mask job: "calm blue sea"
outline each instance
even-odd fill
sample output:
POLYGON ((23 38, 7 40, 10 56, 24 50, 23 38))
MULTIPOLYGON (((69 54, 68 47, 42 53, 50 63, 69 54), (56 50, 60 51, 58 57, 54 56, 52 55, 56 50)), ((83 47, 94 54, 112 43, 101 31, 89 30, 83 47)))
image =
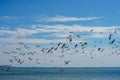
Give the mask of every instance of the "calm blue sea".
POLYGON ((120 68, 112 67, 113 68, 107 67, 100 67, 94 68, 96 67, 92 68, 49 68, 45 67, 47 68, 43 68, 27 67, 11 67, 10 69, 3 67, 1 67, 0 70, 0 80, 120 80, 120 68))

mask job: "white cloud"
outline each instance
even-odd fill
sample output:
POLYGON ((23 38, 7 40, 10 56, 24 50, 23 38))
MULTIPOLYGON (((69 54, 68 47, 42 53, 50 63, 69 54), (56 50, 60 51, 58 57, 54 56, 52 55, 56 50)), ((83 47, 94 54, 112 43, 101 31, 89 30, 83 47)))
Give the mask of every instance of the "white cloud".
POLYGON ((38 33, 40 31, 29 29, 22 28, 17 28, 16 30, 12 30, 8 29, 10 30, 6 29, 8 30, 3 29, 5 30, 0 30, 0 35, 7 35, 11 37, 23 36, 21 37, 27 36, 38 33))
POLYGON ((65 31, 68 32, 70 31, 77 32, 91 32, 89 31, 93 29, 95 33, 96 32, 112 32, 117 28, 119 28, 119 26, 112 26, 108 27, 104 26, 89 26, 75 25, 69 25, 71 26, 65 25, 43 25, 42 27, 44 28, 39 28, 39 30, 44 30, 42 31, 47 30, 49 33, 51 31, 52 33, 55 29, 57 33, 58 32, 64 31, 63 32, 65 31))
MULTIPOLYGON (((109 36, 108 35, 108 34, 113 33, 115 29, 116 31, 116 29, 120 27, 118 26, 108 26, 110 27, 102 26, 89 26, 75 25, 67 26, 69 25, 44 25, 43 27, 45 28, 38 28, 39 30, 44 32, 45 30, 46 34, 48 32, 53 32, 55 33, 51 35, 57 37, 66 37, 70 34, 68 33, 71 32, 80 33, 78 32, 83 33, 88 33, 88 35, 84 35, 84 37, 88 38, 86 37, 102 38, 109 36), (92 29, 93 31, 91 35, 89 35, 89 34, 92 29)), ((118 30, 117 32, 119 32, 118 30)), ((37 27, 36 28, 37 30, 37 27)))
MULTIPOLYGON (((24 37, 24 38, 28 36, 30 36, 34 34, 47 33, 52 33, 46 36, 50 36, 48 37, 53 36, 56 38, 59 37, 67 37, 69 34, 69 32, 82 33, 87 33, 88 35, 85 36, 88 37, 88 36, 91 37, 101 38, 106 37, 109 33, 113 33, 114 31, 115 30, 120 29, 119 28, 120 26, 108 26, 110 27, 106 26, 90 26, 74 25, 69 25, 71 26, 67 25, 34 25, 34 28, 33 25, 29 27, 32 27, 30 28, 17 28, 13 30, 9 29, 1 29, 0 32, 0 36, 4 36, 8 35, 7 36, 16 38, 17 36, 24 37), (92 35, 90 31, 93 30, 92 35), (102 35, 100 34, 102 31, 102 35), (89 35, 90 32, 91 35, 89 35)), ((119 30, 116 32, 120 33, 120 32, 119 30)))
POLYGON ((66 31, 70 32, 68 31, 81 32, 90 32, 91 28, 92 30, 93 28, 94 32, 113 32, 115 29, 120 27, 120 26, 108 26, 110 27, 104 26, 89 26, 75 25, 69 25, 71 26, 67 25, 43 25, 43 26, 39 28, 39 26, 37 29, 37 27, 33 30, 37 30, 42 32, 59 32, 64 31, 62 32, 66 31), (45 31, 45 30, 46 30, 47 31, 45 31))
POLYGON ((21 17, 9 16, 0 16, 0 20, 17 20, 23 18, 21 17))
MULTIPOLYGON (((11 38, 0 38, 0 43, 15 43, 22 42, 32 44, 48 44, 53 43, 66 42, 66 43, 69 42, 65 39, 55 39, 51 40, 47 39, 31 39, 25 38, 21 39, 11 38)), ((75 40, 72 42, 87 42, 84 40, 75 40)))
POLYGON ((104 17, 72 17, 60 16, 57 16, 53 17, 42 17, 44 18, 40 17, 40 19, 37 19, 37 22, 62 22, 75 21, 84 21, 97 20, 102 18, 104 17))
POLYGON ((10 43, 16 43, 20 41, 21 42, 23 42, 33 44, 38 43, 43 44, 54 43, 65 42, 65 39, 59 39, 55 40, 43 39, 31 39, 25 38, 21 39, 9 38, 0 38, 0 43, 7 43, 5 42, 10 43))
MULTIPOLYGON (((0 52, 4 51, 15 50, 17 44, 14 47, 14 44, 8 44, 10 43, 18 43, 18 41, 19 41, 31 44, 47 44, 52 43, 67 42, 66 39, 67 38, 61 39, 62 38, 56 39, 49 40, 49 37, 45 39, 42 38, 38 39, 29 39, 25 37, 28 36, 39 33, 53 33, 47 36, 60 37, 65 37, 69 35, 68 33, 71 31, 75 32, 76 33, 80 32, 81 33, 88 33, 88 35, 84 35, 82 39, 80 38, 79 40, 75 39, 74 42, 80 42, 81 40, 86 42, 88 37, 97 38, 103 38, 107 36, 109 34, 114 32, 114 30, 118 30, 117 33, 119 33, 120 33, 118 29, 119 29, 120 26, 91 26, 73 25, 69 25, 71 26, 65 25, 35 25, 31 28, 30 29, 31 25, 29 28, 17 28, 13 30, 9 29, 1 29, 0 31, 0 35, 2 35, 7 34, 11 36, 15 36, 19 35, 22 36, 26 36, 23 38, 17 39, 13 37, 13 38, 6 37, 4 38, 1 37, 0 40, 0 45, 1 43, 5 45, 7 44, 9 45, 3 47, 1 44, 0 47, 1 51, 0 52), (93 28, 93 32, 89 32, 92 30, 93 28), (99 33, 102 32, 102 35, 99 33)), ((40 66, 47 66, 51 65, 55 66, 65 66, 64 64, 64 60, 66 60, 70 59, 71 61, 72 62, 68 65, 67 66, 86 66, 96 66, 94 65, 90 65, 93 63, 93 62, 99 66, 101 66, 101 60, 102 61, 104 61, 104 64, 102 64, 102 66, 108 66, 105 64, 111 65, 110 61, 114 59, 114 60, 113 63, 117 61, 115 59, 119 59, 119 56, 112 56, 113 58, 103 55, 106 54, 112 54, 110 53, 114 50, 110 48, 107 48, 106 49, 106 46, 100 46, 105 49, 104 53, 100 54, 100 52, 98 52, 98 48, 97 50, 96 48, 92 55, 89 55, 89 51, 90 53, 93 48, 89 47, 88 47, 85 49, 87 54, 76 54, 72 55, 75 52, 71 50, 68 53, 66 50, 65 54, 63 53, 66 56, 62 59, 58 59, 60 54, 59 53, 60 52, 58 49, 58 52, 56 50, 55 54, 49 54, 41 56, 42 54, 37 55, 37 54, 32 56, 32 58, 40 58, 41 64, 40 62, 40 66), (91 62, 91 56, 95 57, 94 58, 91 62), (81 61, 79 65, 77 62, 77 60, 81 61), (51 60, 55 61, 52 63, 49 61, 51 60), (42 58, 46 58, 46 62, 44 59, 42 58), (87 62, 82 62, 85 61, 87 62), (104 60, 103 59, 104 56, 104 60), (90 62, 91 64, 89 64, 90 62), (69 54, 66 54, 67 53, 69 54)), ((9 56, 5 57, 7 58, 3 58, 7 55, 2 54, 0 57, 1 64, 9 64, 8 59, 11 57, 9 56), (1 61, 4 60, 3 62, 1 61)), ((21 65, 22 66, 29 66, 33 65, 33 62, 29 63, 29 61, 25 60, 30 56, 25 56, 27 57, 22 57, 26 62, 21 65)), ((37 51, 41 54, 40 49, 38 50, 31 47, 31 50, 37 51)), ((113 65, 120 65, 118 62, 113 65)), ((83 50, 80 50, 80 53, 82 53, 83 50)), ((18 65, 15 63, 13 63, 13 65, 18 65)), ((71 43, 70 45, 72 46, 71 43)), ((108 47, 109 47, 109 45, 107 46, 108 47)), ((18 56, 20 57, 19 54, 18 56)), ((118 35, 120 34, 116 34, 118 35)), ((90 42, 89 44, 91 44, 90 42)), ((38 66, 37 64, 36 66, 38 66)), ((24 50, 23 51, 24 53, 24 50)))
POLYGON ((94 34, 87 36, 82 36, 85 38, 91 38, 89 37, 96 38, 104 38, 109 36, 109 34, 107 33, 99 34, 101 33, 94 33, 94 34))
POLYGON ((35 34, 40 32, 38 30, 28 29, 23 28, 19 28, 16 30, 17 34, 20 34, 18 35, 22 36, 30 35, 35 34))

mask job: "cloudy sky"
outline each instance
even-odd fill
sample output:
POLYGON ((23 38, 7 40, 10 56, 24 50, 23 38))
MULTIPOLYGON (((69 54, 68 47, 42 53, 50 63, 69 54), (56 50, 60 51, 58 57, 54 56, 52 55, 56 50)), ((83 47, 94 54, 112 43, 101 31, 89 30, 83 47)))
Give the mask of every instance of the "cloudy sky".
POLYGON ((119 42, 120 32, 120 4, 119 6, 120 1, 118 0, 0 0, 0 65, 24 66, 29 66, 29 67, 33 66, 46 67, 52 66, 53 67, 65 66, 66 67, 114 67, 112 66, 118 67, 120 66, 120 62, 119 64, 120 58, 119 42), (69 45, 70 47, 70 51, 64 50, 64 53, 61 48, 58 49, 52 53, 46 54, 46 52, 42 52, 42 48, 48 49, 52 47, 56 47, 59 42, 65 43, 69 45), (79 47, 78 47, 74 50, 74 45, 80 42, 87 42, 88 44, 84 50, 79 47), (70 42, 66 38, 70 35, 72 35, 73 40, 74 41, 70 42), (69 64, 65 65, 65 61, 69 61, 70 60, 69 64), (26 54, 31 52, 35 54, 33 55, 29 54, 29 55, 26 54), (110 33, 112 38, 113 39, 109 40, 110 33), (29 47, 29 50, 25 49, 23 49, 27 47, 25 46, 29 47), (105 50, 103 51, 98 51, 98 49, 105 50), (112 44, 110 43, 115 40, 116 41, 112 44), (77 37, 76 34, 80 36, 80 38, 77 37), (74 34, 69 33, 74 31, 74 34), (21 64, 19 63, 20 61, 24 63, 21 64), (23 53, 25 53, 25 56, 23 56, 23 53))

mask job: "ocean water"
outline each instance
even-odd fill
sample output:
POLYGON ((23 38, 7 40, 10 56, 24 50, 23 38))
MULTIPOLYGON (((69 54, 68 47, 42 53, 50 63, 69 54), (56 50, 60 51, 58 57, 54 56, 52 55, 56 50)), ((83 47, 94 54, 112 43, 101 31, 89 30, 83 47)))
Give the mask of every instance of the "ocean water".
POLYGON ((118 68, 114 67, 110 68, 111 67, 100 67, 94 68, 96 67, 92 68, 46 68, 48 67, 44 68, 40 68, 30 67, 29 68, 25 67, 11 67, 10 69, 3 67, 1 67, 0 70, 0 80, 120 80, 120 68, 116 67, 118 68))

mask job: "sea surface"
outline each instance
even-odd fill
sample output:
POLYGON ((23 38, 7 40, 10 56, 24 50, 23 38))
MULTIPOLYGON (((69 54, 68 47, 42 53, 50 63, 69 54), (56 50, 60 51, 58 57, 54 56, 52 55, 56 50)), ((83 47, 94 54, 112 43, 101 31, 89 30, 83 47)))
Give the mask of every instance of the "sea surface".
POLYGON ((12 67, 8 68, 4 67, 0 67, 0 80, 120 80, 120 68, 116 67, 95 67, 97 68, 90 67, 78 68, 72 67, 74 68, 70 67, 68 68, 66 67, 67 68, 63 68, 55 67, 56 68, 44 67, 39 68, 33 67, 12 67))

